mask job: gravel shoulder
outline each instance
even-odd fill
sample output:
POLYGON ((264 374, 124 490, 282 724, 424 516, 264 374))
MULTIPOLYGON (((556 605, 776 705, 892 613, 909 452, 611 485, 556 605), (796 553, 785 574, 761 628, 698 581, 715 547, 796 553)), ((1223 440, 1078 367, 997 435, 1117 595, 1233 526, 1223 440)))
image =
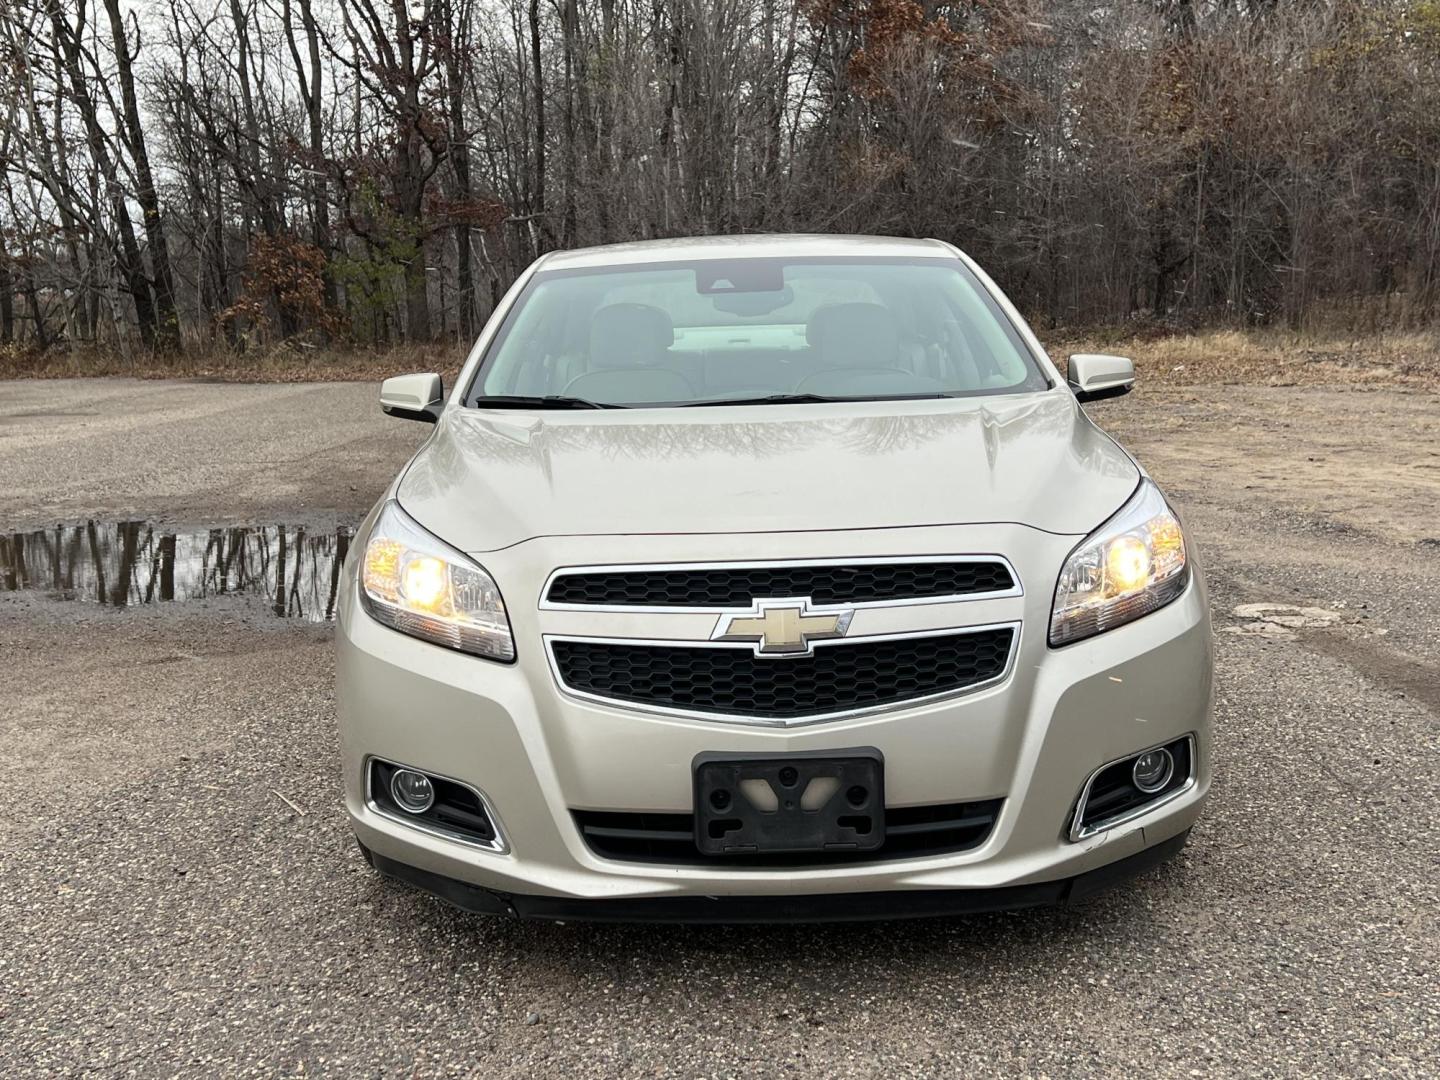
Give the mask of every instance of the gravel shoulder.
POLYGON ((139 517, 191 524, 217 525, 268 522, 279 516, 322 526, 334 520, 357 522, 429 429, 424 425, 387 420, 379 411, 376 383, 246 384, 116 379, 0 381, 0 453, 7 481, 0 489, 0 527, 11 530, 96 518, 139 517))
MULTIPOLYGON (((329 630, 233 607, 119 611, 0 593, 5 692, 0 731, 0 1072, 5 1075, 820 1076, 1043 1075, 1433 1075, 1440 1070, 1440 721, 1440 396, 1422 390, 1228 386, 1146 390, 1094 407, 1093 415, 1139 456, 1180 507, 1208 570, 1218 631, 1217 781, 1206 813, 1181 857, 1128 888, 1072 910, 850 927, 704 928, 533 925, 470 917, 374 876, 356 854, 340 805, 329 630)), ((0 384, 0 531, 121 515, 205 525, 283 520, 356 522, 426 432, 379 416, 372 384, 265 386, 81 380, 0 384)))

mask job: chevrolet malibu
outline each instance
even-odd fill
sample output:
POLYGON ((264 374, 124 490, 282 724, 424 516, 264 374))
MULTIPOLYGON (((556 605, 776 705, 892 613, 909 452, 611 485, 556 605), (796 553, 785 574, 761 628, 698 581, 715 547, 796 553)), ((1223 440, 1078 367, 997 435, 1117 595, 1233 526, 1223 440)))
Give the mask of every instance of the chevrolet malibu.
POLYGON ((337 696, 347 808, 364 855, 375 869, 473 911, 552 919, 755 921, 885 918, 1075 902, 1179 851, 1199 813, 1210 783, 1211 637, 1203 579, 1176 512, 1140 465, 1088 419, 1079 402, 1128 392, 1135 372, 1126 358, 1077 354, 1062 377, 1014 307, 976 264, 946 242, 876 238, 753 236, 640 243, 546 254, 517 279, 478 338, 447 400, 437 374, 393 377, 380 390, 385 413, 433 424, 432 433, 359 528, 340 590, 337 696))

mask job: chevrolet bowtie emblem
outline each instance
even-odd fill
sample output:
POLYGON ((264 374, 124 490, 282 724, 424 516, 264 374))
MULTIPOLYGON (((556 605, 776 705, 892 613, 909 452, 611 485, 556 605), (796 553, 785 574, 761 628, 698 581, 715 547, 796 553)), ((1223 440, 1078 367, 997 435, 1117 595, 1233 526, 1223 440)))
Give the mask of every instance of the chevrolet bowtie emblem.
POLYGON ((722 614, 712 635, 712 640, 754 642, 755 655, 766 657, 800 656, 811 654, 813 642, 842 637, 846 634, 854 613, 850 608, 811 608, 808 598, 758 600, 750 611, 722 614))

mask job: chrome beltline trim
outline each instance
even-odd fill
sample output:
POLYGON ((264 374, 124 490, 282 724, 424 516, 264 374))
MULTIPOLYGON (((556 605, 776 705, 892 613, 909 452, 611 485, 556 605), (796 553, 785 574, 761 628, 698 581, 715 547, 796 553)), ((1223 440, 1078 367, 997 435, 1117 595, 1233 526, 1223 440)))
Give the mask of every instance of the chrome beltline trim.
MULTIPOLYGON (((838 601, 825 606, 858 609, 921 606, 998 599, 1025 595, 1020 577, 1012 563, 1001 554, 972 553, 961 555, 881 556, 661 563, 612 564, 562 567, 553 570, 542 586, 539 609, 550 611, 685 614, 712 613, 728 610, 739 605, 699 606, 576 604, 552 602, 548 599, 553 583, 560 577, 594 574, 660 571, 700 571, 734 569, 795 568, 813 566, 877 565, 934 563, 996 562, 1005 566, 1014 584, 1011 588, 986 592, 854 602, 838 601)), ((751 596, 751 602, 769 598, 751 596)))
POLYGON ((1197 747, 1194 733, 1187 733, 1118 757, 1100 766, 1089 775, 1074 806, 1067 838, 1072 842, 1077 842, 1113 828, 1129 823, 1163 806, 1193 789, 1197 782, 1198 768, 1197 747), (1099 774, 1115 765, 1148 752, 1171 744, 1182 739, 1187 742, 1190 760, 1188 777, 1182 785, 1160 797, 1119 815, 1082 828, 1080 824, 1081 814, 1088 800, 1092 786, 1099 774))
POLYGON ((818 640, 813 643, 816 650, 839 646, 908 639, 953 636, 1003 629, 1012 629, 1011 645, 1003 670, 992 678, 963 687, 899 701, 866 707, 792 718, 751 717, 712 711, 690 710, 631 701, 572 688, 563 678, 553 649, 554 642, 567 641, 627 645, 710 649, 731 648, 753 651, 751 643, 699 640, 649 639, 567 634, 546 634, 542 636, 552 676, 563 693, 572 698, 603 704, 609 707, 663 716, 753 727, 791 728, 910 709, 949 699, 967 696, 1002 685, 1012 675, 1024 630, 1019 620, 970 626, 926 629, 919 631, 818 640))
POLYGON ((376 755, 367 755, 364 764, 364 799, 367 809, 385 819, 450 841, 495 854, 508 854, 510 848, 499 818, 487 796, 471 783, 415 765, 409 765, 376 755), (487 842, 455 833, 441 827, 428 824, 417 818, 399 815, 377 804, 371 796, 373 773, 373 766, 377 761, 401 769, 411 769, 465 788, 476 796, 495 830, 495 840, 487 842))

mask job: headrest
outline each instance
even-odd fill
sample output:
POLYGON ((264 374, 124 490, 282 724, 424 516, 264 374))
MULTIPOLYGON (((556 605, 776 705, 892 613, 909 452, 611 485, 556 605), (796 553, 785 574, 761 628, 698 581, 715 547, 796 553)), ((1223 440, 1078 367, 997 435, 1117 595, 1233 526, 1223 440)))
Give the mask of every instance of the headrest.
POLYGON ((590 365, 592 369, 647 367, 656 364, 674 340, 673 326, 668 315, 657 307, 635 303, 617 303, 600 308, 592 316, 589 339, 590 365))
POLYGON ((892 366, 898 353, 899 332, 895 317, 889 309, 879 304, 856 302, 823 306, 813 312, 807 324, 806 332, 807 342, 819 352, 821 362, 827 366, 884 368, 892 366))

